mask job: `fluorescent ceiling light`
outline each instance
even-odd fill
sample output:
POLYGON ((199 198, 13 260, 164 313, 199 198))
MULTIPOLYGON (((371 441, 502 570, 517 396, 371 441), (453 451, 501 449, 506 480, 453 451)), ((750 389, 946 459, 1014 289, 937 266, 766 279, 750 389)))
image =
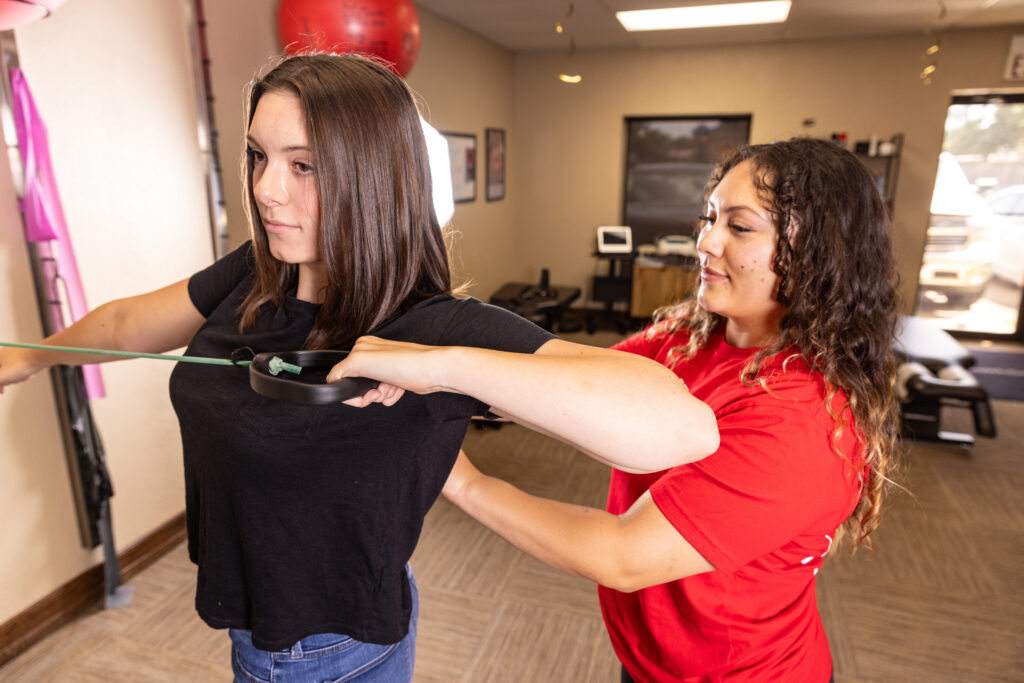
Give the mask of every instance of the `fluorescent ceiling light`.
POLYGON ((665 30, 730 26, 785 22, 788 16, 791 4, 791 0, 766 0, 768 1, 749 2, 616 12, 616 17, 627 31, 640 31, 665 30))

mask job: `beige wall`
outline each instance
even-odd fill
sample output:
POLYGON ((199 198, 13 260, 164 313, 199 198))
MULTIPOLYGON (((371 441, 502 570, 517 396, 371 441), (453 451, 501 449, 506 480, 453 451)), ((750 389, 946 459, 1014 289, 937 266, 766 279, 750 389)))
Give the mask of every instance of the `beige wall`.
MULTIPOLYGON (((78 0, 66 4, 48 19, 16 30, 20 60, 48 128, 54 166, 89 303, 94 306, 111 299, 146 291, 185 277, 211 261, 210 233, 202 171, 199 165, 194 96, 183 0, 78 0)), ((49 378, 45 373, 6 390, 0 398, 0 585, 0 624, 101 560, 100 552, 81 549, 49 378)), ((105 445, 116 492, 113 502, 114 536, 121 550, 184 510, 179 431, 166 393, 170 362, 135 360, 103 366, 108 397, 93 401, 93 410, 105 445)), ((6 162, 0 167, 0 339, 36 341, 41 332, 12 180, 6 162)))
POLYGON ((513 141, 510 171, 519 196, 516 217, 516 261, 519 277, 534 277, 542 266, 551 268, 553 282, 582 285, 586 292, 596 264, 591 256, 596 225, 621 222, 623 182, 625 116, 752 113, 752 143, 805 134, 826 138, 833 131, 847 131, 850 141, 904 132, 906 140, 896 194, 894 243, 902 274, 904 297, 910 302, 915 289, 946 110, 953 89, 1006 87, 1001 77, 1011 35, 1021 31, 1008 29, 949 32, 943 36, 938 75, 930 87, 921 86, 918 76, 928 39, 921 34, 872 39, 724 46, 695 49, 637 50, 578 52, 573 58, 584 82, 570 87, 556 80, 553 69, 563 53, 518 53, 515 68, 515 127, 521 134, 513 141), (801 125, 807 117, 817 121, 809 130, 801 125))
MULTIPOLYGON (((514 249, 518 225, 516 219, 524 200, 513 178, 506 177, 506 199, 488 203, 485 197, 485 128, 505 128, 507 145, 513 145, 518 135, 513 116, 513 55, 506 50, 456 25, 419 8, 422 31, 422 47, 417 63, 409 75, 408 82, 423 100, 423 115, 434 127, 442 131, 473 134, 477 137, 477 196, 475 201, 457 204, 452 224, 456 234, 452 252, 456 282, 471 282, 470 294, 485 300, 504 283, 518 276, 521 269, 516 262, 514 249)), ((506 160, 511 166, 518 162, 511 151, 506 160)))
POLYGON ((223 192, 228 224, 229 242, 232 248, 247 240, 247 224, 240 199, 241 189, 239 169, 242 150, 243 126, 243 90, 258 68, 262 67, 279 51, 276 34, 276 14, 277 0, 217 0, 203 2, 206 21, 207 45, 211 62, 211 87, 214 98, 213 113, 218 136, 217 148, 221 164, 223 192))

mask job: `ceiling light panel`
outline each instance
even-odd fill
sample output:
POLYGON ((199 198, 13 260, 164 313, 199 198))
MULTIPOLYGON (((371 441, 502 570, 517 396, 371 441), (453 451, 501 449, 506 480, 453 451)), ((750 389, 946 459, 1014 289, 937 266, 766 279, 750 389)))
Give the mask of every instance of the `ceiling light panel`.
POLYGON ((789 14, 791 4, 791 0, 766 0, 766 1, 708 5, 616 12, 616 18, 627 31, 646 31, 669 30, 776 23, 785 22, 789 14))

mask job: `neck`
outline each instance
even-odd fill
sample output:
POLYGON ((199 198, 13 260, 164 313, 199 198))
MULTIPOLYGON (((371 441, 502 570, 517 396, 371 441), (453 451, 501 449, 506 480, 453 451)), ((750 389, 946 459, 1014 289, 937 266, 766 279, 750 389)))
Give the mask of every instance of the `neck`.
POLYGON ((771 345, 779 331, 778 319, 768 320, 762 319, 752 323, 738 320, 734 318, 729 318, 726 323, 725 340, 731 345, 738 348, 761 348, 771 345))
POLYGON ((311 303, 318 304, 322 303, 324 297, 323 293, 326 287, 327 281, 325 269, 322 263, 298 265, 298 280, 296 294, 297 299, 311 303))

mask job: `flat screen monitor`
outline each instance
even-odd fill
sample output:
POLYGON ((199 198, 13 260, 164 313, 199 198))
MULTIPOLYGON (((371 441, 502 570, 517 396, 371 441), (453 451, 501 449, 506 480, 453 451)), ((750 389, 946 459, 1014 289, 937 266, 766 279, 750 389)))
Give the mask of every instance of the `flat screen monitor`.
POLYGON ((600 253, 631 253, 633 249, 632 244, 632 232, 630 227, 626 226, 601 226, 597 228, 597 248, 600 253))

